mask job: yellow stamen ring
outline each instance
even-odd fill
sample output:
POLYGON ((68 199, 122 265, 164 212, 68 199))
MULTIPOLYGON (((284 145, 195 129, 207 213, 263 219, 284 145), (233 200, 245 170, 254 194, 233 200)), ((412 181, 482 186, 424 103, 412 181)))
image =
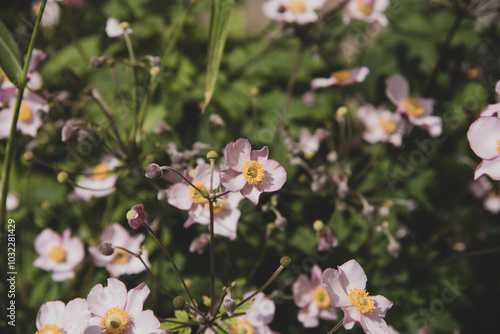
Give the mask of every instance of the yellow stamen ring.
POLYGON ((115 248, 113 253, 112 260, 114 263, 119 264, 123 264, 128 262, 131 256, 132 255, 127 252, 118 248, 115 248))
POLYGON ((231 325, 231 333, 238 334, 254 334, 255 329, 254 328, 252 324, 247 320, 237 319, 235 325, 231 325))
POLYGON ((372 314, 376 308, 373 300, 364 289, 362 290, 357 287, 356 288, 349 290, 349 296, 350 300, 354 307, 364 314, 367 313, 372 314))
POLYGON ((370 4, 363 0, 358 0, 356 3, 358 10, 364 14, 365 15, 370 15, 373 11, 373 5, 370 4))
POLYGON ((402 104, 404 109, 411 115, 415 117, 418 117, 424 114, 425 110, 421 103, 420 103, 414 98, 408 97, 404 99, 403 98, 402 104))
POLYGON ((61 329, 57 326, 53 324, 49 325, 47 325, 43 327, 43 328, 36 332, 34 333, 37 334, 64 334, 61 329))
POLYGON ((381 117, 379 120, 379 125, 385 132, 389 134, 393 134, 397 130, 397 126, 396 122, 390 119, 381 117))
POLYGON ((305 2, 301 0, 290 0, 287 5, 286 8, 295 14, 296 14, 305 12, 306 8, 305 2))
POLYGON ((31 109, 29 105, 23 102, 22 101, 20 108, 18 119, 21 122, 26 122, 30 120, 32 118, 33 114, 31 109))
POLYGON ((351 74, 350 70, 341 70, 339 71, 334 72, 329 76, 332 78, 337 80, 338 81, 345 81, 349 79, 351 75, 351 74))
POLYGON ((107 310, 99 323, 99 324, 104 334, 120 334, 124 331, 128 321, 128 315, 126 311, 119 307, 115 307, 107 310))
POLYGON ((330 306, 331 305, 329 297, 324 287, 318 286, 313 291, 313 299, 320 308, 326 308, 330 306))
POLYGON ((102 180, 106 179, 108 172, 110 172, 110 169, 108 164, 106 163, 101 163, 99 164, 93 168, 92 175, 93 178, 98 180, 102 180))
POLYGON ((50 251, 48 255, 49 258, 54 261, 59 263, 64 261, 66 258, 66 251, 60 246, 54 246, 50 251))
POLYGON ((249 184, 257 184, 262 181, 265 177, 265 169, 263 168, 263 164, 258 162, 259 161, 251 160, 247 162, 246 162, 244 166, 242 171, 245 178, 249 184))

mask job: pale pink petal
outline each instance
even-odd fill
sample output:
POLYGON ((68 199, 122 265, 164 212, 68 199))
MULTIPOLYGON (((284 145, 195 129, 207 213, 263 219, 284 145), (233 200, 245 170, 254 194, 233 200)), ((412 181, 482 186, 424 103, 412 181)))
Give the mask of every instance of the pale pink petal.
POLYGON ((385 334, 389 333, 389 329, 386 323, 383 318, 375 316, 376 315, 370 314, 365 314, 361 316, 360 323, 366 333, 373 334, 385 334))
POLYGON ((359 323, 362 316, 361 312, 357 310, 354 306, 351 305, 351 306, 343 308, 342 309, 344 313, 344 319, 343 324, 345 329, 349 330, 352 329, 355 323, 359 323))
POLYGON ((318 305, 314 302, 307 304, 307 307, 302 308, 298 313, 297 319, 302 323, 302 325, 306 328, 313 328, 318 326, 319 324, 319 309, 318 305))
POLYGON ((126 304, 127 291, 125 286, 122 282, 117 279, 113 278, 108 278, 108 287, 103 287, 102 284, 98 284, 91 289, 87 297, 87 300, 89 304, 89 307, 92 313, 101 316, 109 309, 115 307, 119 307, 124 308, 126 304))
POLYGON ((117 19, 112 17, 107 20, 107 21, 105 30, 108 37, 112 38, 116 38, 121 37, 124 35, 124 31, 120 26, 120 21, 117 19))
POLYGON ((434 106, 436 102, 434 99, 428 98, 416 97, 415 100, 421 104, 424 109, 424 114, 422 115, 431 115, 433 112, 434 106))
POLYGON ((50 228, 45 228, 35 239, 34 246, 36 251, 41 255, 46 256, 51 251, 53 247, 60 245, 61 241, 61 236, 50 228))
POLYGON ((500 95, 500 80, 496 83, 495 88, 496 93, 500 95))
POLYGON ((380 295, 375 295, 377 296, 371 296, 371 297, 375 304, 376 309, 374 311, 371 315, 374 317, 385 317, 387 311, 393 306, 393 302, 389 300, 385 297, 380 295))
POLYGON ((224 152, 224 162, 227 167, 236 171, 242 171, 245 163, 249 161, 251 157, 251 145, 247 139, 241 139, 241 138, 235 141, 237 142, 232 142, 226 145, 224 152))
POLYGON ((313 287, 310 283, 309 279, 304 275, 299 275, 297 279, 292 286, 293 297, 295 303, 298 307, 303 308, 312 303, 313 301, 312 291, 313 287))
POLYGON ((494 196, 489 196, 484 200, 483 204, 484 208, 490 212, 495 214, 499 212, 500 212, 500 197, 494 196))
POLYGON ((313 287, 322 286, 322 272, 321 268, 317 265, 314 265, 311 270, 311 284, 313 287))
POLYGON ((220 235, 228 237, 231 240, 235 240, 237 233, 237 227, 238 221, 242 213, 237 209, 225 209, 215 215, 214 224, 214 233, 220 235))
POLYGON ((485 109, 483 109, 480 115, 482 117, 490 116, 494 116, 499 117, 500 115, 500 103, 495 103, 497 104, 492 104, 488 105, 485 109))
POLYGON ((351 69, 350 72, 350 77, 351 77, 353 82, 360 82, 364 81, 366 77, 369 73, 370 72, 369 68, 362 66, 364 67, 359 67, 351 69))
POLYGON ((319 315, 319 319, 320 318, 324 320, 337 320, 338 318, 337 313, 335 307, 331 306, 326 308, 320 309, 319 315))
POLYGON ((41 306, 39 311, 37 317, 36 323, 37 329, 40 329, 47 325, 54 324, 60 328, 63 328, 64 313, 65 309, 65 304, 61 301, 51 301, 45 303, 41 306))
POLYGON ((160 323, 154 315, 153 311, 147 310, 135 315, 133 322, 134 322, 134 326, 133 330, 128 333, 125 330, 123 334, 149 334, 160 330, 160 323))
MULTIPOLYGON (((211 169, 210 164, 204 163, 197 165, 193 178, 193 182, 201 182, 208 188, 210 185, 210 174, 211 169)), ((214 189, 218 188, 219 183, 218 185, 219 180, 218 173, 214 173, 214 189)))
POLYGON ((356 260, 351 260, 339 266, 340 278, 340 282, 347 294, 351 289, 357 288, 361 289, 365 289, 366 285, 367 278, 363 269, 356 260))
POLYGON ((268 160, 263 163, 263 167, 265 171, 265 175, 263 180, 257 184, 258 190, 266 192, 272 192, 281 189, 285 182, 287 178, 287 174, 285 168, 275 160, 268 160))
POLYGON ((396 105, 398 105, 400 101, 409 96, 409 85, 407 81, 402 75, 396 74, 386 79, 386 94, 391 101, 396 105))
POLYGON ((472 123, 468 131, 467 135, 471 148, 475 154, 482 158, 487 160, 495 158, 499 156, 499 151, 498 151, 500 136, 500 118, 496 117, 481 117, 472 123))
POLYGON ((436 137, 440 135, 442 131, 442 120, 440 117, 434 116, 424 116, 422 117, 412 118, 411 121, 413 124, 427 130, 432 137, 436 137))
POLYGON ((246 186, 247 182, 244 176, 241 172, 236 171, 232 169, 225 169, 220 172, 220 177, 222 185, 228 190, 232 192, 236 192, 241 190, 246 186))
POLYGON ((323 272, 322 277, 323 285, 328 294, 330 300, 333 306, 345 308, 352 304, 346 292, 340 282, 340 272, 334 269, 328 268, 323 272))
POLYGON ((143 311, 143 307, 144 303, 148 296, 150 292, 149 287, 143 282, 136 287, 128 291, 127 297, 127 301, 125 309, 129 315, 135 316, 139 314, 143 311))
POLYGON ((167 190, 167 200, 169 204, 174 206, 182 210, 189 210, 193 204, 193 201, 190 192, 190 186, 184 183, 177 183, 167 190))
POLYGON ((88 303, 85 299, 80 298, 76 298, 68 302, 65 309, 64 315, 63 326, 66 333, 79 334, 83 333, 87 327, 88 323, 91 313, 89 308, 88 303))
POLYGON ((257 205, 259 200, 260 194, 262 193, 255 184, 246 184, 241 190, 241 194, 248 199, 254 204, 257 205))
MULTIPOLYGON (((122 275, 130 275, 137 274, 145 270, 145 268, 142 262, 138 258, 134 257, 130 257, 128 262, 122 263, 115 263, 111 260, 106 266, 106 270, 110 273, 110 276, 116 278, 122 275)), ((146 265, 149 266, 150 264, 148 258, 148 254, 147 250, 143 250, 141 257, 146 265)))
POLYGON ((259 162, 262 163, 268 159, 268 155, 269 151, 267 146, 265 146, 260 150, 255 150, 251 151, 251 160, 254 160, 259 162))
POLYGON ((0 111, 0 139, 3 139, 9 137, 10 133, 10 129, 13 116, 12 111, 9 109, 4 109, 0 111))
POLYGON ((483 160, 478 166, 475 171, 474 178, 474 179, 478 179, 480 177, 484 175, 488 175, 489 176, 494 180, 500 180, 500 157, 499 157, 489 160, 483 160))
POLYGON ((246 312, 247 318, 254 327, 260 327, 268 325, 272 321, 274 317, 275 311, 275 303, 266 297, 265 297, 264 293, 260 292, 254 298, 254 302, 250 308, 246 312))
POLYGON ((312 80, 310 84, 312 90, 316 90, 318 88, 330 87, 331 86, 337 82, 337 80, 333 78, 318 78, 313 80, 312 80))

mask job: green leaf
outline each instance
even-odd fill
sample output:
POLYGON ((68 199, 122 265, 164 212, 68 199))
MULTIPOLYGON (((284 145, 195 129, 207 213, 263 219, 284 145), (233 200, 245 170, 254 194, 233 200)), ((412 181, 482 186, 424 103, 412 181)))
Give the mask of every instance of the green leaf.
POLYGON ((210 307, 211 303, 211 299, 208 296, 204 295, 202 297, 202 301, 205 306, 210 307))
POLYGON ((3 23, 0 20, 0 66, 3 71, 8 78, 13 84, 17 86, 22 73, 22 58, 21 53, 15 41, 10 33, 3 23))
POLYGON ((212 11, 210 27, 210 32, 208 54, 208 59, 205 89, 205 100, 202 110, 203 114, 212 98, 216 83, 223 52, 229 29, 234 5, 234 0, 212 0, 212 11))

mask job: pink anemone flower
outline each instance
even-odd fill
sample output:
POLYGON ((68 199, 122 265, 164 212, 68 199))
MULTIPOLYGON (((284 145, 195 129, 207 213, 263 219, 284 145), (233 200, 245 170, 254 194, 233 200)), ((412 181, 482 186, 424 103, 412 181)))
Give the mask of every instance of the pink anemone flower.
POLYGON ((71 229, 66 229, 61 236, 51 229, 46 227, 37 237, 34 242, 34 246, 39 256, 33 263, 33 265, 47 271, 52 271, 52 279, 55 281, 62 281, 75 278, 73 270, 84 258, 84 247, 82 241, 76 237, 71 238, 71 229))
POLYGON ((347 69, 341 70, 331 73, 330 78, 317 78, 311 81, 311 89, 315 90, 315 89, 319 88, 328 87, 341 87, 364 81, 366 77, 369 73, 369 69, 366 67, 357 67, 349 70, 347 69))
POLYGON ((39 310, 36 321, 36 326, 38 330, 35 334, 50 333, 62 333, 83 334, 87 328, 91 313, 89 309, 88 303, 85 299, 77 298, 77 299, 70 300, 66 306, 62 301, 52 301, 44 303, 39 310))
POLYGON ((367 334, 385 334, 389 332, 388 326, 384 320, 385 315, 388 309, 392 307, 393 303, 383 296, 379 295, 375 296, 369 296, 368 292, 365 290, 367 278, 362 268, 357 261, 351 260, 341 265, 337 270, 330 268, 325 270, 322 276, 323 284, 333 305, 342 309, 344 313, 343 327, 347 330, 352 329, 355 323, 359 323, 367 334))
POLYGON ((342 18, 344 23, 348 24, 352 20, 359 20, 364 21, 370 23, 376 22, 383 26, 387 26, 388 22, 387 17, 383 14, 389 5, 389 0, 353 0, 348 2, 344 8, 343 14, 342 18))
POLYGON ((270 19, 285 23, 289 23, 308 24, 317 21, 319 17, 318 12, 323 6, 327 0, 267 0, 262 6, 264 14, 270 19))
POLYGON ((287 175, 286 171, 277 161, 268 159, 268 148, 267 146, 258 151, 256 150, 251 151, 251 145, 247 139, 239 139, 235 142, 232 142, 226 145, 224 152, 224 162, 227 168, 220 172, 221 183, 227 189, 232 192, 239 192, 257 206, 261 192, 272 192, 281 189, 286 181, 287 175))
MULTIPOLYGON (((99 252, 98 246, 90 246, 88 250, 93 259, 97 267, 106 267, 106 269, 110 274, 111 277, 117 277, 126 274, 137 274, 145 270, 145 267, 139 259, 127 252, 118 248, 115 248, 113 254, 109 256, 105 256, 99 252)), ((117 246, 136 252, 140 250, 141 245, 145 238, 143 234, 139 234, 131 237, 127 230, 117 223, 113 223, 105 228, 101 235, 101 242, 109 242, 113 246, 117 246)), ((148 253, 146 249, 144 249, 141 256, 144 262, 149 266, 148 253)))
POLYGON ((418 126, 428 131, 431 136, 435 137, 440 135, 442 131, 442 121, 440 117, 430 115, 433 113, 433 107, 436 101, 432 99, 420 97, 410 97, 410 92, 409 85, 406 79, 400 75, 396 74, 386 79, 386 94, 391 101, 397 106, 397 112, 401 114, 407 118, 411 124, 418 126))
POLYGON ((311 270, 311 277, 310 281, 305 275, 299 275, 298 279, 295 281, 292 287, 294 301, 297 306, 301 308, 298 314, 298 320, 302 323, 304 327, 309 328, 317 327, 319 324, 319 318, 326 320, 337 320, 337 315, 334 307, 331 303, 325 288, 323 287, 321 278, 322 272, 319 266, 314 265, 311 270))
POLYGON ((85 171, 86 177, 83 178, 77 181, 74 193, 77 199, 87 201, 94 197, 103 197, 115 192, 115 185, 118 178, 117 174, 111 172, 120 165, 120 162, 113 156, 108 155, 103 157, 98 165, 86 169, 85 171))
POLYGON ((370 143, 383 142, 389 142, 395 146, 399 147, 402 143, 402 138, 405 132, 405 127, 401 115, 382 108, 376 108, 371 105, 362 105, 358 111, 358 116, 365 126, 365 130, 362 136, 364 140, 370 143))
POLYGON ((470 146, 476 155, 483 159, 483 160, 478 166, 475 171, 474 178, 476 180, 483 175, 488 175, 495 180, 500 180, 500 118, 493 116, 484 116, 486 117, 481 117, 471 124, 467 134, 470 146))
POLYGON ((108 287, 103 287, 101 283, 93 287, 88 294, 87 299, 92 316, 89 321, 89 326, 85 334, 119 333, 126 334, 149 334, 153 332, 160 331, 160 323, 151 310, 147 310, 143 311, 143 304, 151 291, 145 283, 141 283, 135 288, 128 291, 124 283, 117 279, 113 278, 108 278, 108 287))

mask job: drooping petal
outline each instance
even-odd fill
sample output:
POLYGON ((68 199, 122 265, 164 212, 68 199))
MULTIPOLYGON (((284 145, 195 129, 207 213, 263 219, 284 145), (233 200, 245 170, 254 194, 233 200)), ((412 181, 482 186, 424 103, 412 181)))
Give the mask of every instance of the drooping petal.
POLYGON ((500 157, 499 157, 489 160, 483 160, 478 166, 475 171, 474 178, 476 180, 480 177, 484 175, 488 175, 494 180, 500 180, 500 157))
POLYGON ((500 144, 500 118, 496 117, 481 117, 474 122, 473 122, 469 128, 467 135, 471 148, 475 154, 482 158, 487 160, 495 158, 499 156, 499 152, 498 148, 500 144))
POLYGON ((407 81, 402 75, 396 74, 386 79, 386 94, 391 101, 396 105, 398 105, 400 101, 409 96, 409 85, 407 81))

